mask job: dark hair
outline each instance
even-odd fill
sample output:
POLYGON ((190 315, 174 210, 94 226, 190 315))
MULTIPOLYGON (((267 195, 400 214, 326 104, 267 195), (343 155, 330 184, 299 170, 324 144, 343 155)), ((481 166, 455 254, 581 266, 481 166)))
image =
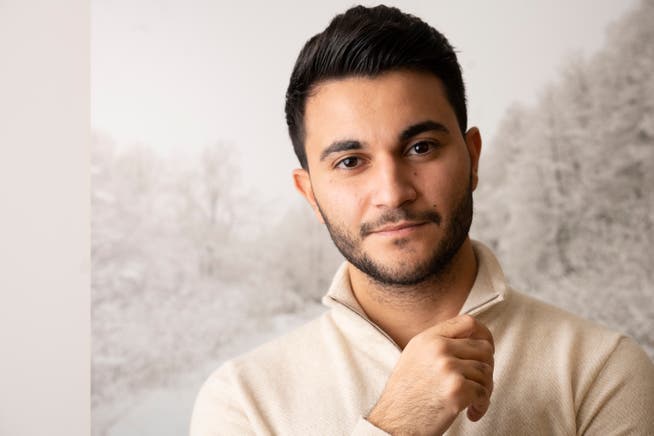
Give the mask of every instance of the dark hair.
POLYGON ((287 91, 285 110, 289 133, 297 158, 304 169, 308 167, 304 143, 305 139, 304 119, 306 100, 316 85, 324 80, 355 76, 374 77, 384 72, 405 69, 432 72, 443 82, 447 98, 455 113, 461 131, 465 133, 467 122, 465 91, 460 67, 455 52, 446 38, 439 32, 417 17, 404 13, 397 8, 381 5, 371 8, 356 6, 335 17, 324 31, 310 38, 301 51, 295 64, 287 91))

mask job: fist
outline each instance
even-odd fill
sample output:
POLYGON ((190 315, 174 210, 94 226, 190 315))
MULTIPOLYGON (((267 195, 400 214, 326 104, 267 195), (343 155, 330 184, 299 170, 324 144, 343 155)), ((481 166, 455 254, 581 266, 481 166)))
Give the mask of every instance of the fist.
POLYGON ((490 397, 493 389, 494 343, 492 335, 487 327, 469 315, 461 315, 430 327, 413 337, 403 351, 377 403, 368 416, 368 421, 391 434, 440 435, 446 431, 460 412, 467 408, 467 415, 470 420, 477 421, 486 413, 490 403, 490 397))

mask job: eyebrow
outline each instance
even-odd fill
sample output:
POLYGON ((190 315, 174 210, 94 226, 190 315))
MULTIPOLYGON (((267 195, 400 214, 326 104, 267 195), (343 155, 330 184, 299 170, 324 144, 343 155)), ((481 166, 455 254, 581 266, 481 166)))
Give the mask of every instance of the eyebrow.
MULTIPOLYGON (((450 133, 446 126, 441 123, 429 120, 409 126, 399 134, 399 139, 402 143, 417 135, 429 131, 437 131, 445 133, 450 133)), ((363 145, 360 141, 348 139, 349 140, 341 140, 333 142, 321 152, 320 161, 324 161, 330 154, 346 151, 363 149, 363 145)))
POLYGON ((332 144, 322 151, 320 157, 320 161, 323 161, 329 154, 345 151, 354 150, 358 150, 363 148, 361 142, 354 140, 343 140, 333 142, 332 144))
POLYGON ((429 131, 436 131, 444 133, 450 133, 446 126, 441 123, 429 120, 409 126, 399 136, 400 141, 404 142, 421 133, 429 131))

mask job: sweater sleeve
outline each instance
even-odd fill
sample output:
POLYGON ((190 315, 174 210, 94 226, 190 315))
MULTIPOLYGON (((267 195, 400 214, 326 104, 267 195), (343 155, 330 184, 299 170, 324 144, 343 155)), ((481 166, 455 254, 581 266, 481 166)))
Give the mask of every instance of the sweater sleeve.
MULTIPOLYGON (((260 434, 261 430, 255 431, 256 426, 249 419, 243 407, 243 397, 239 390, 234 371, 233 362, 228 361, 211 375, 203 385, 196 398, 191 418, 189 436, 208 436, 237 435, 242 436, 260 434)), ((391 436, 387 433, 375 426, 361 415, 356 422, 351 432, 351 436, 391 436)), ((263 432, 270 433, 270 428, 263 432)))
POLYGON ((629 338, 623 336, 606 361, 588 390, 577 412, 577 434, 582 435, 610 434, 615 435, 654 435, 654 364, 636 342, 629 338))
POLYGON ((190 426, 190 436, 246 435, 254 434, 245 414, 239 406, 239 395, 232 382, 230 375, 231 367, 228 362, 213 373, 200 389, 193 408, 190 426))

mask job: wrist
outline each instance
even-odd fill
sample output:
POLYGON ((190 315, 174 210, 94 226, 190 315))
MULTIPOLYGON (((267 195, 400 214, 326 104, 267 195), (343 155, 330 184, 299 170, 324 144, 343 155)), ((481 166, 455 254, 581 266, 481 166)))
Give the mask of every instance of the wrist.
POLYGON ((405 424, 401 422, 398 418, 378 405, 374 407, 372 411, 364 418, 374 426, 392 435, 399 434, 415 434, 415 432, 409 430, 405 424))

